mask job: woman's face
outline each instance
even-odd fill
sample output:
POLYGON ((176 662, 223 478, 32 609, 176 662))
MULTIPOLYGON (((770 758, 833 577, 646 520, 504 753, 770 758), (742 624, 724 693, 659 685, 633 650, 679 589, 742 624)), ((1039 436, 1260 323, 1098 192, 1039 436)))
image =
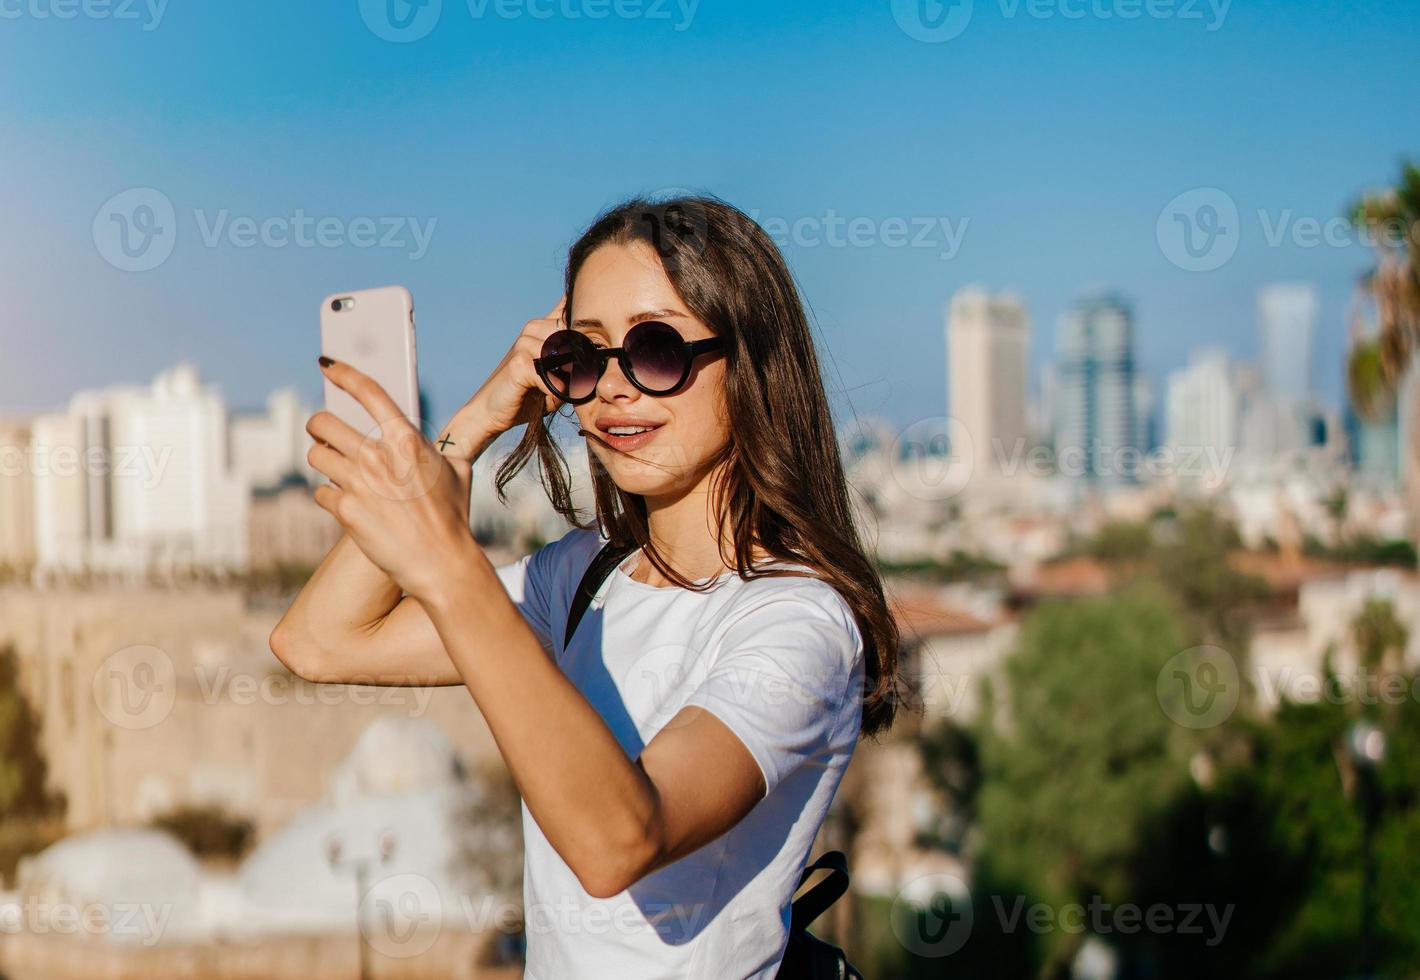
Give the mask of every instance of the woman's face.
MULTIPOLYGON (((615 358, 609 360, 591 401, 575 407, 581 426, 597 435, 586 437, 590 448, 622 491, 651 497, 678 495, 695 487, 707 476, 711 459, 730 437, 724 398, 724 356, 717 351, 695 357, 686 385, 670 396, 649 396, 629 382, 615 358), (656 426, 655 430, 624 449, 613 448, 606 426, 620 424, 656 426)), ((715 336, 707 325, 688 312, 653 249, 641 242, 602 245, 585 259, 574 280, 571 326, 601 347, 620 347, 632 326, 646 320, 658 320, 673 325, 687 342, 715 336)))

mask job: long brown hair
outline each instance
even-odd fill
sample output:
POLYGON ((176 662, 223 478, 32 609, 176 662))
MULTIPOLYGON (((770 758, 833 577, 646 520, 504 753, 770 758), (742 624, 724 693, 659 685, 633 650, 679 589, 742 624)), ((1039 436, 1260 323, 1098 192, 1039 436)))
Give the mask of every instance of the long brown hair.
MULTIPOLYGON (((839 592, 850 606, 864 641, 865 672, 861 735, 875 735, 891 726, 900 694, 897 668, 899 633, 875 565, 868 557, 857 530, 810 327, 794 279, 773 240, 743 212, 716 198, 695 196, 659 201, 635 198, 604 212, 570 249, 565 272, 566 310, 572 310, 575 279, 585 259, 601 245, 641 242, 654 248, 679 296, 726 344, 725 399, 731 421, 729 441, 710 463, 717 475, 711 495, 722 540, 728 522, 737 573, 745 579, 798 573, 751 566, 752 545, 756 543, 776 561, 805 565, 839 592)), ((582 523, 572 502, 567 464, 541 413, 542 393, 530 392, 531 419, 519 444, 499 467, 495 483, 501 500, 506 486, 535 453, 541 464, 542 482, 554 507, 574 526, 589 529, 601 525, 610 541, 630 547, 641 546, 656 569, 681 588, 704 590, 668 567, 650 540, 644 496, 621 491, 594 453, 589 453, 597 521, 582 523)))

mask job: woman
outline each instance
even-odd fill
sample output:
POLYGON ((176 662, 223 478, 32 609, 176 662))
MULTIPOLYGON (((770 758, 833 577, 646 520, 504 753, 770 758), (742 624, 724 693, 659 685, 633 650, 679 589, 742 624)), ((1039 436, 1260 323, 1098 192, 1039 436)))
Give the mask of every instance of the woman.
POLYGON ((311 416, 309 462, 331 480, 315 496, 346 530, 271 635, 272 650, 297 674, 314 681, 466 686, 486 720, 522 796, 526 851, 524 885, 529 980, 773 977, 785 951, 791 894, 858 738, 887 728, 895 708, 897 636, 875 568, 858 540, 810 331, 792 278, 770 238, 743 213, 713 198, 684 198, 667 202, 630 201, 603 215, 570 250, 563 301, 544 318, 528 322, 502 363, 431 445, 372 380, 344 363, 323 363, 324 374, 385 423, 379 439, 367 439, 325 411, 311 416), (552 502, 575 526, 566 535, 512 564, 494 568, 468 531, 470 465, 498 434, 526 421, 524 439, 498 472, 498 491, 536 452, 552 502), (597 521, 579 525, 547 415, 568 404, 590 446, 597 521), (564 626, 581 576, 606 541, 636 548, 611 574, 565 649, 564 626))

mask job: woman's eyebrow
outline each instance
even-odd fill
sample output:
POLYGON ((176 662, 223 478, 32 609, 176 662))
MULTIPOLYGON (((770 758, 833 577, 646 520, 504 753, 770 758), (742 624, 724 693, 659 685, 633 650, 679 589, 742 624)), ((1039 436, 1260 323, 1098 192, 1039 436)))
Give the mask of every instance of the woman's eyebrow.
MULTIPOLYGON (((674 310, 654 310, 636 314, 629 319, 628 325, 632 325, 649 320, 658 319, 666 317, 675 317, 688 318, 687 314, 674 310)), ((599 329, 604 328, 604 324, 597 318, 579 318, 572 322, 573 327, 595 328, 599 329)))

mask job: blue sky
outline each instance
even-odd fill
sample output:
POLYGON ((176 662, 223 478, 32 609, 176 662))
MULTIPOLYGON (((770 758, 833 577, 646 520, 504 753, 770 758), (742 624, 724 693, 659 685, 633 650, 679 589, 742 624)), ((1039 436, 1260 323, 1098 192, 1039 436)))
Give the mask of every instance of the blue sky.
POLYGON ((273 387, 294 383, 318 401, 316 304, 327 292, 397 282, 410 286, 418 303, 421 376, 440 422, 484 381, 522 324, 556 300, 565 248, 600 209, 631 193, 676 188, 712 191, 776 226, 814 313, 839 421, 877 413, 903 424, 945 411, 943 304, 968 282, 1018 290, 1030 307, 1035 365, 1049 360, 1059 313, 1087 290, 1114 287, 1135 301, 1141 363, 1158 379, 1203 343, 1256 355, 1255 291, 1271 280, 1312 280, 1323 299, 1316 369, 1322 393, 1339 399, 1345 304, 1370 255, 1362 244, 1311 243, 1307 223, 1333 220, 1361 190, 1393 181, 1406 154, 1420 159, 1420 8, 1415 4, 1233 0, 962 0, 780 5, 718 0, 445 0, 427 36, 394 44, 380 2, 0 0, 0 283, 0 413, 59 407, 78 388, 145 380, 183 355, 237 407, 257 406, 273 387), (1235 254, 1208 272, 1181 269, 1159 223, 1171 200, 1212 187, 1237 208, 1235 254), (175 236, 168 258, 144 272, 118 269, 98 228, 113 197, 147 187, 172 204, 175 236), (950 41, 919 41, 929 16, 971 13, 950 41), (298 215, 330 223, 329 244, 294 243, 288 230, 298 215), (359 218, 371 220, 389 246, 360 247, 359 218), (246 247, 242 221, 276 230, 246 247))

